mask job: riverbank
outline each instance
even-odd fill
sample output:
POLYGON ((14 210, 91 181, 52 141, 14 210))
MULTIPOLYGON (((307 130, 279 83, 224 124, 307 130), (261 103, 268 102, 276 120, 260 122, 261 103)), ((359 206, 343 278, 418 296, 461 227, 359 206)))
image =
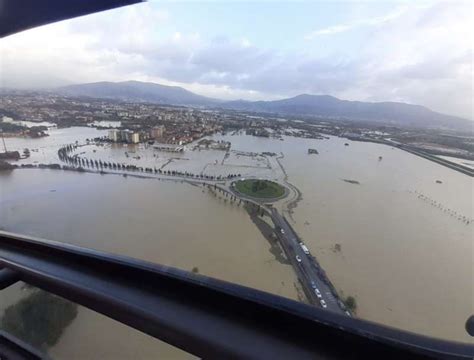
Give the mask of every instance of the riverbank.
POLYGON ((294 210, 297 206, 299 202, 303 200, 303 195, 299 189, 288 181, 288 175, 283 165, 280 160, 284 158, 284 154, 280 152, 280 156, 275 158, 278 164, 283 175, 283 181, 288 188, 292 191, 288 194, 293 196, 285 204, 282 209, 282 212, 285 213, 286 212, 294 224, 295 222, 293 216, 294 210))

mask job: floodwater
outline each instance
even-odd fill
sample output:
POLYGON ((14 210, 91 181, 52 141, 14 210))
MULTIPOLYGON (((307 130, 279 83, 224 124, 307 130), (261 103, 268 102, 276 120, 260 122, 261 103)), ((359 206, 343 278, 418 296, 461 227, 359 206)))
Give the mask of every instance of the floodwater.
POLYGON ((37 122, 29 121, 25 121, 15 120, 9 117, 5 116, 2 116, 2 121, 6 123, 10 123, 18 125, 25 126, 29 128, 36 126, 45 126, 49 128, 56 127, 56 124, 54 123, 49 122, 45 121, 37 122))
POLYGON ((98 130, 94 128, 80 127, 73 127, 69 128, 53 128, 48 130, 49 136, 37 138, 16 137, 10 138, 5 138, 7 148, 9 151, 18 150, 21 154, 25 148, 30 150, 30 158, 20 160, 19 163, 44 163, 42 164, 56 163, 60 162, 57 156, 57 152, 59 148, 65 145, 72 144, 78 141, 78 143, 85 143, 86 139, 90 139, 107 135, 107 130, 98 130))
MULTIPOLYGON (((0 175, 1 189, 0 218, 2 227, 6 230, 45 238, 130 256, 191 271, 196 266, 202 274, 267 291, 297 300, 297 294, 294 284, 296 280, 292 268, 277 261, 269 251, 270 245, 250 220, 244 209, 234 204, 226 203, 210 195, 201 187, 166 181, 125 178, 113 175, 83 174, 57 172, 49 170, 26 169, 0 175)), ((111 351, 115 351, 110 341, 102 344, 97 340, 83 351, 104 352, 108 358, 113 358, 111 351), (95 347, 100 347, 97 351, 91 351, 95 347)), ((89 333, 88 323, 81 316, 93 317, 91 312, 80 311, 78 319, 82 327, 73 322, 72 328, 82 334, 89 333)), ((61 358, 68 358, 69 347, 64 345, 61 340, 58 345, 64 352, 53 349, 61 358)), ((104 321, 101 317, 90 321, 95 324, 104 321)), ((118 343, 126 347, 128 342, 124 336, 124 341, 118 343)), ((119 334, 127 335, 130 331, 119 330, 119 334)), ((111 341, 119 335, 110 335, 111 341)), ((88 353, 80 352, 85 359, 88 353)), ((78 341, 72 337, 69 341, 78 341)), ((103 323, 100 328, 107 327, 103 323)))
MULTIPOLYGON (((284 141, 240 135, 212 137, 232 142, 232 151, 226 160, 220 151, 188 151, 181 155, 156 153, 151 149, 136 149, 145 161, 176 167, 184 170, 217 173, 229 170, 281 179, 282 175, 273 159, 268 170, 262 160, 249 158, 239 151, 283 153, 282 163, 288 175, 288 180, 303 193, 292 215, 285 214, 324 268, 338 290, 345 295, 355 296, 358 306, 357 315, 365 319, 436 337, 467 342, 473 341, 464 331, 464 322, 474 311, 473 181, 470 177, 400 150, 377 144, 353 142, 338 138, 319 140, 285 137, 284 141), (307 155, 308 148, 316 148, 320 155, 307 155), (334 244, 341 244, 341 251, 334 251, 334 244), (173 156, 184 159, 167 162, 173 156), (343 180, 358 180, 358 185, 343 180)), ((72 173, 47 170, 22 169, 0 175, 0 226, 4 229, 140 258, 189 270, 197 266, 200 273, 297 299, 294 274, 289 266, 279 263, 269 251, 270 246, 242 208, 218 200, 199 187, 183 183, 106 175, 72 173)), ((158 353, 167 358, 185 356, 182 352, 80 307, 78 315, 49 353, 56 358, 71 358, 71 349, 75 349, 76 358, 117 358, 122 354, 137 358, 149 358, 158 353), (89 347, 79 348, 76 336, 85 336, 89 347), (92 336, 88 323, 98 330, 100 336, 92 336)), ((51 129, 51 136, 40 139, 6 139, 12 147, 40 149, 22 162, 58 162, 55 151, 62 145, 104 135, 104 131, 87 128, 51 129)), ((123 160, 125 148, 109 146, 79 148, 90 158, 97 156, 123 160)), ((0 312, 28 294, 17 286, 0 294, 0 312)))
POLYGON ((472 342, 464 327, 467 318, 474 313, 474 239, 473 235, 474 217, 473 178, 401 150, 378 144, 351 141, 333 137, 328 140, 287 138, 283 141, 242 136, 229 139, 237 149, 251 147, 253 151, 284 152, 285 158, 281 161, 288 175, 288 180, 303 193, 292 217, 295 229, 318 259, 337 289, 345 296, 355 296, 358 306, 357 315, 362 318, 423 334, 457 341, 472 342), (317 148, 319 155, 307 155, 307 148, 317 148), (341 252, 334 251, 334 244, 341 244, 341 252), (344 180, 357 180, 360 184, 349 183, 344 180))
POLYGON ((474 313, 473 230, 473 181, 470 177, 411 154, 382 145, 351 142, 348 148, 343 147, 341 139, 334 139, 334 146, 350 156, 331 155, 334 150, 330 148, 320 156, 309 158, 305 172, 289 161, 285 163, 294 184, 303 192, 303 199, 295 210, 296 229, 316 253, 332 281, 347 295, 355 295, 358 305, 358 316, 381 323, 433 336, 468 342, 472 340, 464 330, 465 320, 474 313), (343 182, 342 178, 358 180, 360 185, 343 182), (331 251, 336 243, 341 244, 341 252, 331 251), (470 225, 462 220, 470 218, 470 225), (336 162, 340 163, 338 167, 332 166, 336 162))

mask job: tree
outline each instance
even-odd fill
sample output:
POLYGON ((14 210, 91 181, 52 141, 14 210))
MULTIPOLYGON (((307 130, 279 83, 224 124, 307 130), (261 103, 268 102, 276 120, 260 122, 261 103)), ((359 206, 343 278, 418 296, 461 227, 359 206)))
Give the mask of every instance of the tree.
POLYGON ((350 311, 355 312, 357 307, 356 299, 352 296, 348 296, 345 300, 344 302, 347 307, 350 311))

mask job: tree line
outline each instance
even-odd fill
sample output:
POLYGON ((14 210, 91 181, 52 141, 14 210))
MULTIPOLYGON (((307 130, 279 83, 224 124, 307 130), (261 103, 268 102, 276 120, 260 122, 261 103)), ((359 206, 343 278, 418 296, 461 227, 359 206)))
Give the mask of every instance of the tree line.
POLYGON ((116 162, 106 161, 94 159, 83 158, 73 154, 78 147, 76 144, 70 144, 58 149, 58 155, 59 159, 67 164, 83 168, 88 168, 101 170, 106 169, 126 171, 136 171, 164 175, 185 177, 197 179, 210 180, 226 180, 241 177, 241 174, 229 174, 225 176, 220 175, 216 176, 212 175, 198 174, 186 171, 170 170, 162 170, 161 168, 151 167, 143 167, 116 162))

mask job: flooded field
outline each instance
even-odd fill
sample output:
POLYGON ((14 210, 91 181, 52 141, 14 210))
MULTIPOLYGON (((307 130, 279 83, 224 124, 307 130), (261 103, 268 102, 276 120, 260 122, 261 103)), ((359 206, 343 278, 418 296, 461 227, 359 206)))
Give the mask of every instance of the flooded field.
MULTIPOLYGON (((465 320, 474 312, 473 263, 473 183, 472 178, 411 154, 386 146, 334 138, 320 140, 286 137, 282 140, 241 135, 216 135, 212 139, 232 142, 230 152, 218 150, 187 150, 179 154, 156 151, 152 146, 90 145, 78 148, 80 156, 160 168, 209 174, 224 174, 235 171, 245 176, 260 176, 281 181, 287 181, 299 189, 301 197, 293 211, 288 212, 286 199, 277 204, 324 268, 341 294, 356 296, 358 317, 432 336, 467 342, 471 341, 464 329, 465 320), (276 156, 248 155, 252 153, 273 152, 276 156), (308 154, 308 148, 318 149, 319 154, 308 154)), ((0 227, 4 229, 140 258, 188 270, 197 267, 201 273, 296 299, 295 276, 291 267, 278 262, 269 250, 270 246, 242 208, 216 199, 198 186, 154 179, 135 179, 112 175, 82 174, 48 170, 20 169, 0 175, 0 227)), ((181 357, 182 353, 80 307, 77 316, 56 345, 48 351, 57 358, 67 358, 76 334, 87 333, 87 322, 109 330, 103 343, 90 337, 90 353, 78 354, 101 354, 108 358, 114 358, 113 339, 130 337, 140 351, 136 358, 146 358, 159 351, 181 357)), ((50 129, 51 136, 39 139, 7 138, 9 147, 36 149, 23 163, 58 163, 57 150, 60 146, 104 135, 107 131, 88 128, 50 129)), ((16 287, 1 293, 0 312, 27 294, 16 287)))
POLYGON ((281 161, 291 183, 302 192, 302 200, 298 202, 293 214, 287 214, 302 238, 321 263, 335 285, 342 294, 356 296, 359 317, 428 335, 468 342, 473 341, 464 330, 465 320, 474 313, 473 222, 473 178, 403 151, 383 145, 350 141, 332 136, 328 141, 285 137, 285 141, 240 136, 221 138, 233 142, 233 147, 260 152, 264 151, 283 152, 285 156, 281 161), (308 148, 317 148, 319 155, 307 154, 308 148), (334 250, 336 243, 340 245, 341 251, 334 250), (343 180, 354 180, 353 184, 343 180))
MULTIPOLYGON (((46 170, 27 169, 0 175, 1 189, 0 215, 1 227, 9 231, 31 235, 130 256, 191 271, 194 267, 202 274, 256 288, 294 299, 298 299, 295 283, 296 279, 291 267, 279 262, 269 250, 270 245, 250 220, 248 215, 242 207, 220 201, 199 187, 183 183, 127 178, 111 175, 65 173, 46 170)), ((81 333, 88 333, 86 321, 77 319, 84 325, 78 328, 74 323, 71 327, 81 333)), ((85 313, 90 319, 92 312, 80 311, 79 318, 85 313)), ((0 311, 9 305, 1 300, 0 311)), ((120 334, 127 335, 130 331, 120 330, 120 334)), ((94 323, 102 321, 94 318, 94 323)), ((67 357, 66 351, 61 357, 67 357)))
POLYGON ((29 121, 22 121, 14 120, 11 118, 3 115, 2 120, 3 122, 18 125, 25 126, 29 128, 36 126, 45 126, 49 128, 53 128, 56 127, 56 124, 50 122, 44 121, 39 122, 29 121))

